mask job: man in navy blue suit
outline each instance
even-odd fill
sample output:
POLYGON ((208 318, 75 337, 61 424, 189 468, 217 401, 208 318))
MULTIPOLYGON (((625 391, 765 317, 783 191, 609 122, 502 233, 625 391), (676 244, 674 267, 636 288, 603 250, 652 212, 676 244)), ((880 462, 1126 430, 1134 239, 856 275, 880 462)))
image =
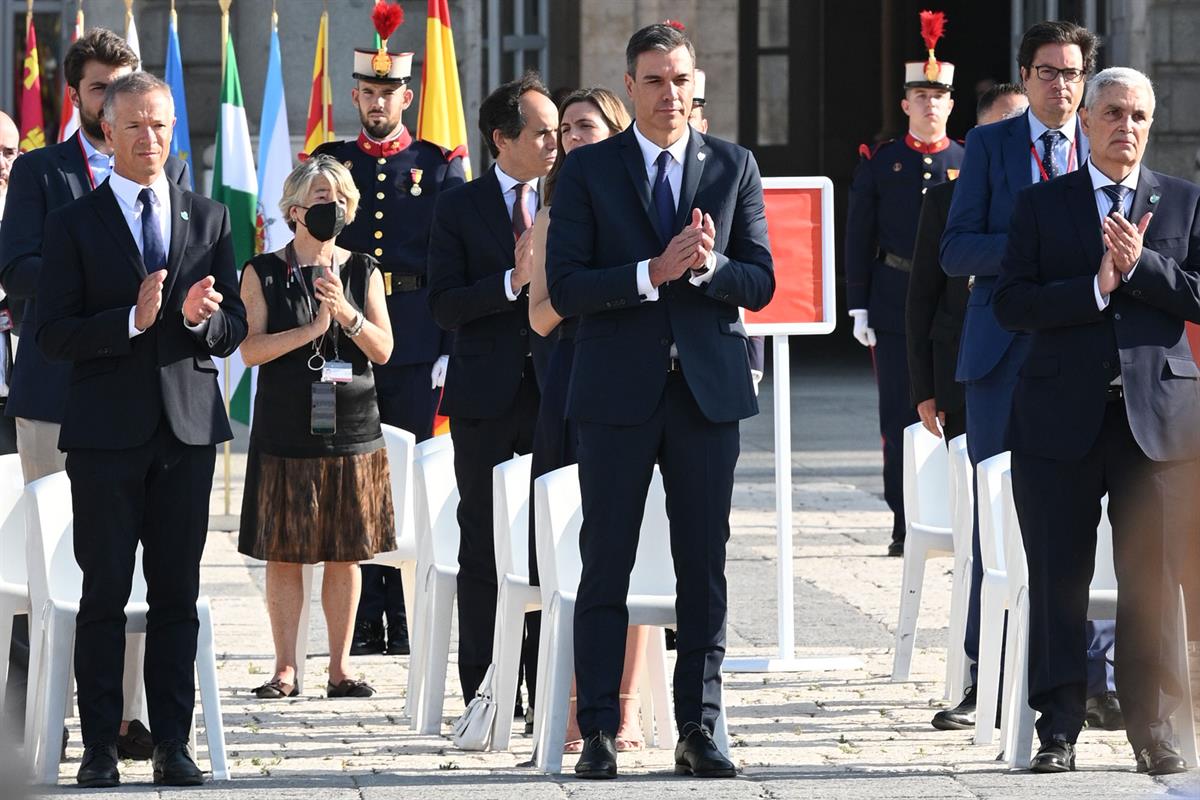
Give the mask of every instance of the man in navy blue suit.
POLYGON ((1085 169, 1019 193, 993 305, 1001 326, 1030 333, 1030 350, 1017 382, 1008 433, 1014 498, 1029 566, 1029 689, 1042 745, 1032 764, 1034 772, 1060 772, 1075 769, 1074 742, 1084 722, 1087 679, 1082 622, 1086 617, 1102 497, 1107 492, 1118 593, 1117 685, 1139 771, 1157 775, 1187 770, 1173 743, 1169 715, 1178 707, 1185 674, 1179 673, 1176 626, 1179 578, 1173 557, 1177 540, 1191 536, 1196 524, 1195 466, 1200 455, 1200 373, 1185 335, 1184 321, 1200 322, 1200 186, 1148 170, 1141 163, 1156 104, 1149 80, 1135 69, 1109 68, 1090 79, 1082 121, 1093 147, 1085 169))
MULTIPOLYGON (((1083 95, 1084 78, 1094 67, 1098 38, 1073 22, 1037 22, 1024 35, 1016 58, 1029 101, 1029 113, 994 125, 978 127, 969 133, 963 165, 941 245, 941 263, 948 276, 973 278, 961 339, 956 379, 965 384, 968 448, 973 465, 1007 449, 1005 438, 1017 374, 1028 353, 1029 335, 1006 330, 996 321, 992 306, 993 290, 1008 240, 1008 226, 1017 192, 1029 186, 1079 169, 1088 158, 1088 142, 1075 114, 1083 95)), ((1088 725, 1113 730, 1123 727, 1110 654, 1114 638, 1112 621, 1088 623, 1089 698, 1088 725)), ((974 569, 964 647, 972 665, 972 683, 959 705, 939 713, 933 724, 940 728, 974 726, 975 696, 974 678, 979 636, 979 594, 983 576, 977 523, 974 538, 974 569)))
POLYGON ((575 655, 579 727, 586 741, 575 773, 584 778, 612 778, 617 772, 614 738, 619 722, 618 695, 628 617, 626 599, 645 500, 655 462, 661 466, 670 514, 670 537, 677 583, 677 659, 674 678, 675 714, 681 737, 676 749, 676 773, 732 778, 736 768, 713 744, 712 732, 720 710, 720 669, 725 647, 726 600, 725 557, 734 469, 739 451, 739 421, 758 412, 738 306, 758 311, 768 303, 775 288, 759 170, 749 151, 698 132, 687 124, 693 96, 694 48, 681 29, 658 23, 637 31, 627 45, 625 82, 637 119, 624 133, 572 153, 561 170, 551 213, 547 262, 550 296, 559 314, 580 317, 567 412, 579 425, 578 464, 584 513, 580 544, 583 565, 575 616, 575 655))

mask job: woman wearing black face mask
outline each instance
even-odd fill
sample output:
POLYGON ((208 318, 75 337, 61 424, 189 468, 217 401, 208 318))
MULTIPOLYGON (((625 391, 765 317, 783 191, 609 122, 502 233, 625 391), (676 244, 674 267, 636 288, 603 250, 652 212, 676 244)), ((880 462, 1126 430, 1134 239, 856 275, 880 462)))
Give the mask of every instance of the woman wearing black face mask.
POLYGON ((276 656, 274 677, 254 691, 260 699, 295 696, 295 649, 303 599, 301 569, 304 564, 325 562, 322 596, 330 644, 328 697, 368 697, 375 691, 366 683, 349 677, 349 649, 360 585, 358 562, 396 547, 388 464, 382 436, 371 365, 387 362, 393 346, 382 276, 373 257, 336 247, 336 236, 354 216, 360 196, 347 169, 329 156, 317 156, 300 164, 286 179, 279 207, 296 236, 284 249, 254 257, 242 271, 241 295, 246 306, 249 332, 240 349, 245 364, 259 368, 242 509, 239 552, 267 562, 266 594, 276 656))

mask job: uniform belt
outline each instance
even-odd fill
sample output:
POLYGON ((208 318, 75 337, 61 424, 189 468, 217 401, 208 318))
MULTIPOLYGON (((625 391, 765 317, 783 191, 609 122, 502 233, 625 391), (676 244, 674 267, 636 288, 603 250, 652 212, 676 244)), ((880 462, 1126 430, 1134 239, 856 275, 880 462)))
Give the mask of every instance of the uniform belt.
POLYGON ((416 291, 425 287, 426 283, 426 275, 421 274, 391 273, 391 290, 394 292, 407 292, 416 291))
POLYGON ((889 252, 884 251, 880 251, 883 263, 888 266, 901 271, 907 272, 911 272, 912 268, 912 264, 911 259, 904 258, 889 252))

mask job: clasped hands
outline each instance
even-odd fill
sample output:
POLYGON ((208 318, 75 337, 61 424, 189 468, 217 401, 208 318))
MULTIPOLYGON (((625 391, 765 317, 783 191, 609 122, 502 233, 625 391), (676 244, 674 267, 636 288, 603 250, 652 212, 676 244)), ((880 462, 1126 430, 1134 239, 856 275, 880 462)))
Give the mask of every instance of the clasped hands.
MULTIPOLYGON (((183 314, 186 322, 193 327, 209 319, 218 309, 223 298, 222 294, 214 289, 215 279, 211 274, 192 285, 185 298, 183 306, 183 314)), ((140 331, 145 331, 156 322, 162 303, 162 293, 168 270, 162 269, 148 274, 141 282, 134 314, 134 325, 140 331)))
POLYGON ((1118 288, 1124 276, 1128 276, 1140 259, 1143 245, 1143 235, 1153 216, 1152 212, 1147 212, 1135 226, 1121 215, 1111 214, 1102 221, 1102 234, 1105 250, 1097 275, 1100 293, 1106 296, 1118 288))
POLYGON ((668 244, 661 255, 649 260, 649 275, 651 284, 656 288, 667 282, 681 277, 690 270, 704 266, 715 245, 716 230, 714 222, 710 214, 702 213, 699 209, 693 208, 690 223, 681 230, 668 244))

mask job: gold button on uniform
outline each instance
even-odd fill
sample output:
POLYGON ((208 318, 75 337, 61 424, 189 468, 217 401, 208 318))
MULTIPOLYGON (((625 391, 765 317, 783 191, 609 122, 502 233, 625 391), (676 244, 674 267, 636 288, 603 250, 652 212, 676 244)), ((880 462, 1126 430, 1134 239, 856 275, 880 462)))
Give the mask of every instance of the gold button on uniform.
POLYGON ((927 165, 931 165, 933 163, 933 159, 929 156, 925 156, 923 159, 923 163, 927 165))
POLYGON ((377 181, 383 182, 382 181, 386 180, 386 175, 382 173, 381 173, 377 175, 377 181))
POLYGON ((376 199, 381 200, 385 199, 385 194, 382 192, 377 192, 376 197, 376 199))
POLYGON ((383 212, 381 211, 376 211, 375 214, 375 218, 378 219, 382 219, 383 217, 383 212))
POLYGON ((383 232, 377 229, 374 233, 374 238, 378 240, 383 238, 383 232))
POLYGON ((932 178, 932 176, 930 172, 925 172, 922 177, 926 180, 928 180, 932 178))
POLYGON ((377 159, 377 164, 382 165, 386 164, 386 159, 382 157, 381 157, 377 159))
POLYGON ((383 249, 378 247, 374 249, 374 254, 377 258, 378 257, 382 256, 383 252, 383 249))

